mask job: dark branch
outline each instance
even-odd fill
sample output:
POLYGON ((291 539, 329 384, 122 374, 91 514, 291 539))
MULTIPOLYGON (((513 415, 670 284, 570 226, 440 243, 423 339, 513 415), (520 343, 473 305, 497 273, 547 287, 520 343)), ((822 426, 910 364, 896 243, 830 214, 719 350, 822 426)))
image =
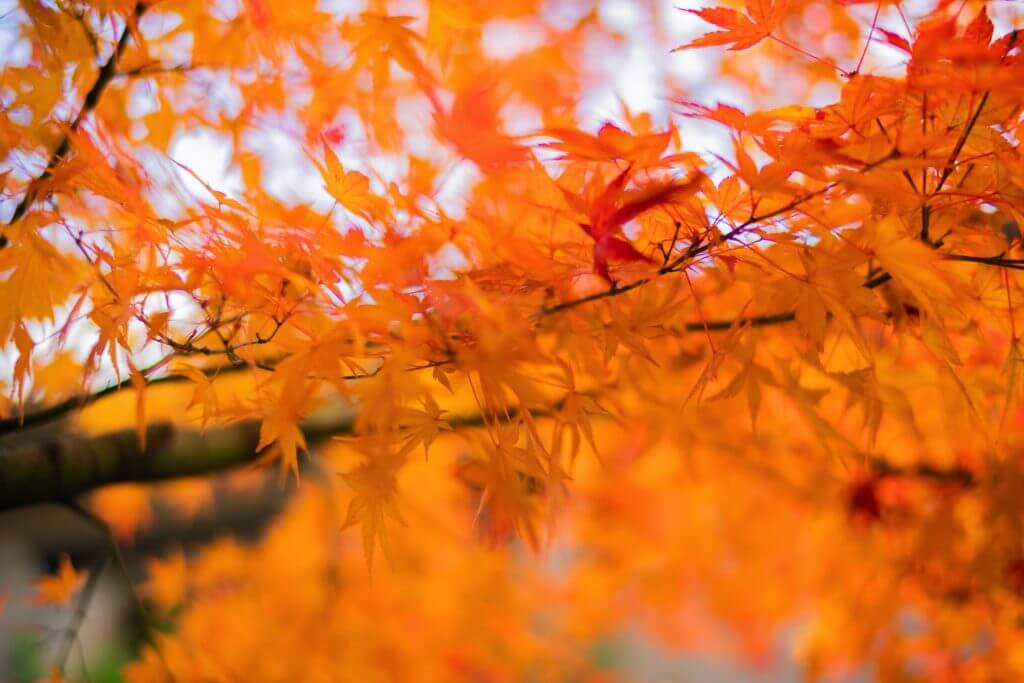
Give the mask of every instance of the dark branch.
POLYGON ((210 430, 206 433, 165 424, 152 425, 146 430, 146 451, 140 449, 137 435, 133 429, 95 437, 71 434, 48 436, 36 442, 22 443, 22 439, 13 444, 0 447, 0 510, 43 502, 67 502, 95 488, 110 484, 132 481, 144 482, 209 473, 255 461, 259 429, 258 423, 241 423, 234 426, 210 430))
POLYGON ((115 75, 116 78, 132 78, 145 77, 168 74, 185 74, 200 68, 198 65, 187 64, 175 65, 165 65, 158 63, 150 63, 138 67, 118 71, 115 75))
POLYGON ((56 656, 56 663, 61 673, 65 671, 69 657, 74 645, 78 640, 78 635, 82 625, 88 613, 88 609, 100 579, 107 565, 107 561, 105 557, 104 559, 91 568, 85 584, 77 598, 69 623, 64 634, 64 640, 56 656))
POLYGON ((967 487, 974 486, 978 482, 975 474, 969 469, 958 466, 947 468, 941 468, 922 463, 904 467, 894 465, 888 461, 880 458, 871 459, 871 469, 877 477, 908 477, 956 484, 967 487))
MULTIPOLYGON (((939 193, 948 179, 955 169, 957 160, 988 101, 990 91, 986 91, 983 95, 978 106, 959 137, 944 167, 933 194, 939 193)), ((930 226, 931 208, 925 196, 921 211, 921 240, 930 244, 929 230, 930 226)))
MULTIPOLYGON (((87 115, 96 108, 105 89, 116 74, 117 64, 127 47, 131 33, 132 25, 146 11, 146 5, 140 2, 135 5, 132 18, 128 20, 119 39, 106 63, 101 67, 95 81, 84 97, 83 105, 69 127, 69 131, 62 136, 57 146, 51 155, 43 172, 31 182, 8 222, 8 227, 13 225, 21 219, 36 200, 36 195, 40 185, 52 176, 53 172, 70 151, 72 134, 78 130, 87 115)), ((5 235, 0 234, 0 248, 6 247, 8 240, 5 235)))
POLYGON ((780 314, 756 316, 727 320, 718 320, 686 323, 685 329, 689 332, 712 331, 724 331, 735 328, 748 326, 755 327, 769 326, 791 322, 795 320, 795 312, 785 312, 780 314))
MULTIPOLYGON (((259 421, 245 421, 203 432, 166 423, 152 425, 146 430, 145 449, 140 448, 136 430, 128 430, 97 436, 68 434, 46 435, 35 441, 24 440, 0 445, 0 511, 45 502, 72 502, 79 496, 99 487, 123 482, 150 482, 210 474, 259 462, 266 452, 257 450, 260 428, 259 421)), ((353 434, 355 412, 347 409, 337 409, 312 416, 301 425, 307 444, 311 447, 331 437, 353 434)), ((454 429, 483 427, 489 418, 485 413, 452 417, 446 421, 454 429)), ((538 418, 548 413, 544 410, 534 410, 531 414, 538 418)), ((507 416, 514 416, 518 411, 511 409, 507 416)))

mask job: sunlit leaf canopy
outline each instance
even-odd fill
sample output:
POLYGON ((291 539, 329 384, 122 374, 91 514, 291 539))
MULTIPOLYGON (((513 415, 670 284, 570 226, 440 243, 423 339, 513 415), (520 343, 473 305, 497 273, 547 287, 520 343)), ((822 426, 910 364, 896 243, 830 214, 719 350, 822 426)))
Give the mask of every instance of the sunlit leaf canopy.
MULTIPOLYGON (((1024 79, 1018 36, 1022 11, 1010 3, 789 2, 765 0, 678 9, 659 2, 341 2, 22 1, 3 14, 8 47, 0 87, 0 157, 7 221, 0 258, 0 338, 5 344, 9 461, 18 457, 22 433, 56 425, 93 443, 128 427, 136 457, 110 480, 174 475, 166 425, 220 449, 243 448, 304 483, 293 508, 255 549, 227 543, 152 564, 151 599, 163 609, 185 604, 174 633, 159 635, 127 673, 133 680, 267 680, 348 677, 363 680, 603 680, 628 675, 595 655, 612 638, 635 631, 657 644, 765 665, 783 649, 811 678, 872 671, 880 680, 1015 680, 1024 670, 1024 544, 1020 324, 1024 163, 1019 148, 1024 79), (651 93, 629 101, 630 54, 644 54, 651 93), (253 438, 229 441, 237 426, 253 425, 253 438)), ((101 490, 95 512, 128 534, 145 520, 146 493, 101 490)), ((217 470, 226 459, 193 446, 185 475, 217 470)))

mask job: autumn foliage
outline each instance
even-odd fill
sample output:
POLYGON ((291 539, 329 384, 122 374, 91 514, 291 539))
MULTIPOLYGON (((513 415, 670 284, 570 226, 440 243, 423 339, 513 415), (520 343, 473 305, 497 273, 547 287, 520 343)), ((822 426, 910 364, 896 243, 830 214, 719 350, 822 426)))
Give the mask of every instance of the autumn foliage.
MULTIPOLYGON (((12 40, 0 78, 0 173, 6 222, 0 254, 0 322, 6 402, 0 428, 0 509, 42 501, 70 503, 125 545, 159 505, 187 516, 211 507, 203 482, 139 483, 255 462, 280 469, 281 487, 299 485, 286 510, 255 545, 229 539, 146 561, 146 580, 135 587, 151 627, 127 681, 585 681, 645 680, 644 670, 607 654, 628 636, 667 652, 695 652, 762 671, 789 659, 811 680, 995 681, 1024 679, 1024 358, 1016 310, 1024 299, 1024 189, 1022 11, 1011 3, 765 0, 665 7, 658 2, 424 0, 411 2, 23 0, 6 15, 12 40), (656 97, 638 104, 616 95, 625 66, 601 56, 642 45, 655 56, 656 97), (682 45, 668 28, 681 22, 692 32, 682 45)), ((66 564, 39 584, 38 601, 68 603, 94 570, 66 564)))

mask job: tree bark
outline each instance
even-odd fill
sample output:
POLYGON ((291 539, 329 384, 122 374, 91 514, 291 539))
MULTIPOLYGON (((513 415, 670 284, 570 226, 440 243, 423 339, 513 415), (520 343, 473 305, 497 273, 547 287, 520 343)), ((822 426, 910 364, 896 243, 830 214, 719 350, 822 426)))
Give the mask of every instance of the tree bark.
MULTIPOLYGON (((37 503, 68 501, 99 487, 122 482, 151 482, 218 472, 257 461, 262 454, 256 448, 259 438, 259 422, 245 421, 233 425, 201 431, 167 423, 154 424, 147 428, 145 450, 140 449, 137 431, 128 430, 97 436, 68 433, 46 433, 0 443, 0 511, 37 503)), ((303 431, 310 447, 331 436, 352 433, 354 414, 349 410, 334 409, 315 416, 303 424, 303 431)))

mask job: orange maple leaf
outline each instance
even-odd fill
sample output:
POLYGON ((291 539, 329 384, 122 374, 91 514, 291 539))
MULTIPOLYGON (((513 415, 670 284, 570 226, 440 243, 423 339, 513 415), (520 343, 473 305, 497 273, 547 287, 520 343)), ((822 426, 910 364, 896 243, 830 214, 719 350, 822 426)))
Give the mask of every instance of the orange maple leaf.
POLYGON ((44 679, 39 679, 39 683, 69 683, 70 679, 68 679, 57 665, 52 665, 49 670, 49 675, 44 679))
POLYGON ((404 456, 399 452, 390 452, 385 450, 367 458, 365 462, 351 472, 341 475, 355 494, 350 502, 343 528, 360 524, 363 532, 363 549, 368 572, 372 574, 375 546, 379 544, 386 558, 390 559, 390 544, 384 518, 389 518, 401 524, 405 524, 397 503, 397 473, 404 462, 404 456))
POLYGON ((313 159, 324 181, 324 188, 343 208, 371 222, 378 221, 389 222, 391 214, 390 207, 386 199, 375 194, 371 189, 370 178, 361 172, 345 169, 325 137, 323 141, 324 163, 313 159))
POLYGON ((145 586, 145 593, 156 605, 164 609, 170 609, 182 602, 186 594, 187 586, 187 567, 184 553, 179 550, 165 559, 154 558, 147 561, 146 565, 149 578, 145 586))
POLYGON ((91 497, 89 503, 91 510, 106 523, 117 538, 126 542, 131 540, 139 528, 148 525, 153 519, 153 511, 150 491, 142 485, 126 483, 106 487, 96 492, 91 497))
POLYGON ((80 589, 88 576, 88 571, 77 572, 74 568, 68 555, 63 554, 56 574, 42 577, 35 582, 36 594, 33 601, 37 604, 51 604, 66 605, 74 594, 80 589))
POLYGON ((435 125, 438 136, 452 144, 461 156, 475 163, 486 173, 528 161, 530 157, 528 150, 520 145, 513 137, 505 134, 500 110, 502 103, 493 86, 484 86, 458 91, 448 112, 433 98, 435 125))
POLYGON ((543 147, 560 150, 565 153, 560 159, 572 159, 597 161, 626 160, 631 163, 652 164, 658 161, 672 140, 675 131, 671 128, 666 130, 637 135, 632 134, 609 122, 603 124, 596 135, 572 129, 552 129, 546 132, 553 137, 557 138, 559 142, 545 143, 543 147))
POLYGON ((746 15, 732 9, 719 7, 685 10, 725 30, 708 33, 674 50, 723 45, 730 45, 729 50, 739 50, 751 47, 770 35, 783 16, 786 6, 786 0, 746 0, 746 15))

